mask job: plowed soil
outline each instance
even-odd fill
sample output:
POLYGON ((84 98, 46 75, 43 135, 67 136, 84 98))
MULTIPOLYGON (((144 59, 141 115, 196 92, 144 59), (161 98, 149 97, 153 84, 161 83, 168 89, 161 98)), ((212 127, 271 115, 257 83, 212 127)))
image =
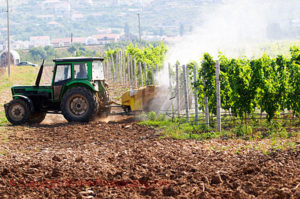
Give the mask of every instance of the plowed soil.
POLYGON ((300 198, 300 167, 299 148, 291 150, 273 152, 267 155, 252 149, 246 150, 239 154, 226 150, 212 150, 210 146, 225 146, 229 148, 237 144, 242 145, 247 143, 233 141, 217 140, 207 141, 160 139, 160 133, 151 128, 136 124, 132 119, 126 118, 120 121, 105 123, 100 121, 87 124, 47 124, 30 127, 22 127, 9 133, 8 141, 1 143, 0 148, 1 153, 0 158, 0 198, 257 198, 300 198))

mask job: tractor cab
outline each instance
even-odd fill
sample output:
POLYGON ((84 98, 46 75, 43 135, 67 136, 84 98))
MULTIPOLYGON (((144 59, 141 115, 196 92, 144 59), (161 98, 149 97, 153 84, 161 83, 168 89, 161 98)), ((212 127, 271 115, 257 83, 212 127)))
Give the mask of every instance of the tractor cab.
POLYGON ((52 86, 53 92, 52 101, 60 101, 62 97, 66 90, 77 85, 83 85, 88 87, 96 92, 103 91, 105 86, 104 83, 104 78, 103 67, 102 63, 103 59, 101 58, 79 58, 63 58, 54 60, 55 66, 53 72, 52 86))

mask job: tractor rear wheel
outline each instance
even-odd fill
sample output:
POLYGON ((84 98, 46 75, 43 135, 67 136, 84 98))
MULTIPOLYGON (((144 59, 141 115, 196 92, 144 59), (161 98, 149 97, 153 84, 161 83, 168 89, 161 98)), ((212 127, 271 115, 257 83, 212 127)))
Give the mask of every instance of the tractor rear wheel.
POLYGON ((33 113, 32 113, 28 121, 28 123, 33 124, 38 124, 42 122, 45 118, 46 117, 46 113, 40 112, 35 112, 33 113))
POLYGON ((6 105, 5 106, 5 113, 8 121, 13 124, 16 125, 21 125, 27 122, 31 115, 31 111, 29 106, 28 103, 21 99, 14 99, 11 101, 6 105))
POLYGON ((72 88, 65 93, 62 99, 61 105, 61 109, 64 116, 69 122, 88 122, 93 119, 98 110, 99 105, 95 94, 90 90, 86 88, 82 87, 74 87, 76 88, 72 88))

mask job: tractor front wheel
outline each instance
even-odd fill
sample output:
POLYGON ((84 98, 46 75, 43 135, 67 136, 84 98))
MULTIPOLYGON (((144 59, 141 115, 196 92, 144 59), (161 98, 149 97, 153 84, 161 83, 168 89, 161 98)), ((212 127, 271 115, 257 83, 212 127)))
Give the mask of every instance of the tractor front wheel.
POLYGON ((86 88, 82 87, 74 87, 76 88, 72 88, 65 93, 62 99, 61 105, 61 109, 64 116, 69 122, 88 122, 94 117, 98 110, 99 105, 95 94, 90 90, 86 88))
POLYGON ((31 115, 30 107, 29 107, 28 103, 21 99, 15 99, 5 105, 5 113, 8 121, 14 125, 21 125, 27 122, 31 115))

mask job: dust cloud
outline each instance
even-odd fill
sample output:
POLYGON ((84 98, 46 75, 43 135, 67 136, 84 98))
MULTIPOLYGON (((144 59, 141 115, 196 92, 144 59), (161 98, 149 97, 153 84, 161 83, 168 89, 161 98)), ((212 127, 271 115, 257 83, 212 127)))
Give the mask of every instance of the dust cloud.
MULTIPOLYGON (((196 61, 199 63, 203 53, 208 52, 216 59, 220 51, 228 56, 235 57, 247 56, 250 57, 255 55, 259 56, 256 51, 258 47, 263 48, 263 46, 273 42, 286 40, 291 41, 300 38, 300 0, 289 0, 285 1, 279 0, 224 0, 212 5, 199 8, 199 18, 203 21, 192 33, 185 35, 174 44, 170 46, 167 55, 163 70, 156 76, 158 84, 168 88, 170 82, 169 78, 168 63, 170 63, 173 67, 178 60, 181 65, 186 64, 191 61, 196 61)), ((170 109, 171 100, 166 99, 164 104, 170 109)), ((175 80, 173 79, 170 81, 175 85, 175 80)), ((172 98, 174 94, 170 94, 168 98, 172 98)), ((174 66, 172 69, 174 74, 174 66)))
POLYGON ((58 124, 67 123, 67 120, 62 116, 64 115, 56 114, 47 114, 46 117, 41 124, 51 125, 52 124, 58 124))
POLYGON ((291 40, 300 37, 299 30, 295 24, 300 18, 300 0, 289 0, 285 1, 279 0, 224 0, 223 3, 216 4, 199 11, 202 15, 203 23, 192 33, 185 36, 172 47, 168 50, 167 61, 173 64, 178 60, 182 65, 192 60, 198 61, 204 52, 210 52, 215 58, 220 50, 228 56, 238 57, 243 55, 252 56, 255 48, 259 45, 281 40, 291 40))

